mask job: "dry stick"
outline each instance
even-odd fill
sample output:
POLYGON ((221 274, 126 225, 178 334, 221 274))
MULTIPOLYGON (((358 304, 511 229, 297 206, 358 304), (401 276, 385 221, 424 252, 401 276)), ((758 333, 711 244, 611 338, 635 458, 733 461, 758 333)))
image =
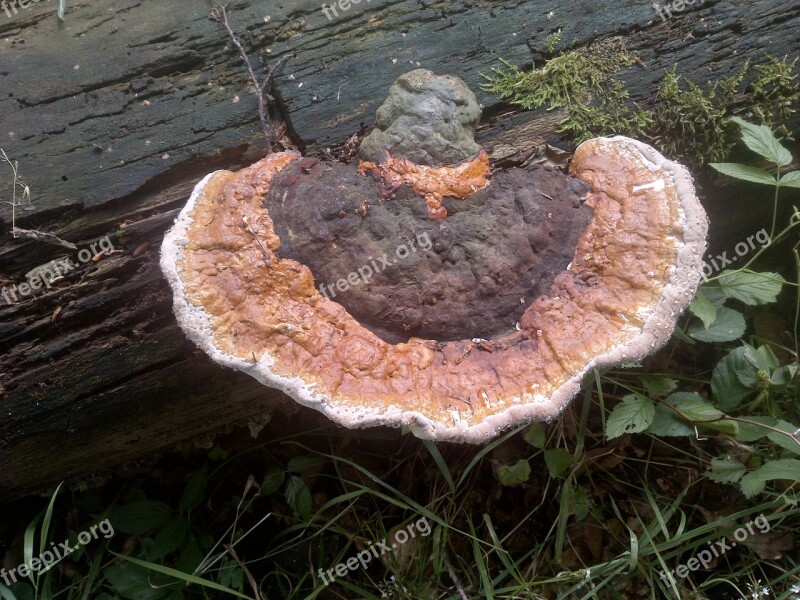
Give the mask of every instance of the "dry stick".
POLYGON ((454 584, 462 599, 463 600, 470 600, 466 594, 449 558, 449 556, 447 552, 445 548, 442 552, 442 556, 449 573, 450 577, 454 584))
POLYGON ((267 87, 271 82, 274 74, 287 58, 281 57, 268 71, 263 81, 259 82, 248 56, 229 23, 227 12, 228 3, 223 5, 214 0, 217 9, 212 10, 211 16, 225 27, 233 43, 239 51, 247 69, 258 98, 258 112, 262 130, 267 140, 267 154, 271 154, 274 134, 270 122, 268 126, 267 104, 265 93, 267 87))

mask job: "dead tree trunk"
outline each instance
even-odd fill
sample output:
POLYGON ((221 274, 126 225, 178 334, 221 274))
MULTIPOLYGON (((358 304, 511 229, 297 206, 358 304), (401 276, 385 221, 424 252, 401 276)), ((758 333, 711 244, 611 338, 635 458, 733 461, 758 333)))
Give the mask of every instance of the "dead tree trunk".
MULTIPOLYGON (((161 237, 198 179, 216 168, 236 169, 257 159, 265 150, 246 70, 204 1, 141 2, 137 0, 70 1, 65 21, 58 21, 53 4, 36 3, 9 16, 0 11, 0 144, 19 164, 20 176, 31 189, 33 211, 18 210, 17 226, 51 232, 83 249, 107 234, 118 253, 83 264, 52 286, 11 302, 0 298, 0 498, 6 499, 146 456, 237 424, 262 421, 282 400, 246 376, 213 365, 187 341, 172 317, 170 292, 157 266, 161 237)), ((315 1, 233 0, 229 18, 259 62, 288 58, 274 82, 274 96, 289 134, 306 153, 334 153, 351 135, 373 123, 375 111, 395 77, 418 66, 464 78, 485 106, 478 140, 496 160, 521 161, 545 141, 558 138, 553 128, 560 115, 543 111, 519 112, 478 90, 481 79, 501 57, 524 67, 541 56, 546 36, 562 28, 564 41, 582 46, 601 36, 619 34, 647 66, 628 79, 636 99, 650 98, 656 81, 674 64, 699 84, 731 74, 744 60, 796 52, 800 35, 800 6, 780 0, 700 1, 663 23, 648 0, 626 3, 610 0, 582 0, 551 10, 553 3, 536 0, 462 1, 373 0, 327 16, 315 1)), ((0 218, 0 287, 18 284, 33 267, 67 255, 77 262, 77 252, 11 236, 11 210, 2 204, 0 218)), ((723 221, 728 237, 739 228, 748 234, 752 213, 737 221, 710 202, 710 213, 723 221)), ((324 419, 302 408, 302 427, 324 419)), ((5 199, 11 187, 0 169, 0 191, 5 199)))

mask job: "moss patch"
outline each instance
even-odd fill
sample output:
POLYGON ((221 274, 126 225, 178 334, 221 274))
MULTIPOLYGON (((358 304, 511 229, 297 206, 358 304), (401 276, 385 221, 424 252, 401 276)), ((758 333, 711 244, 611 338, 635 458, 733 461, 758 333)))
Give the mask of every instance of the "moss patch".
POLYGON ((526 72, 503 60, 505 68, 496 68, 481 88, 526 109, 567 107, 570 111, 557 128, 576 142, 599 136, 620 134, 648 141, 669 156, 697 166, 726 159, 737 141, 737 128, 730 123, 730 117, 736 114, 769 126, 785 139, 793 140, 791 133, 782 123, 790 117, 800 96, 800 84, 795 73, 797 60, 767 56, 767 62, 752 67, 747 62, 734 75, 720 80, 705 89, 679 75, 676 66, 659 82, 652 108, 644 108, 632 100, 624 83, 614 77, 623 70, 641 62, 626 49, 620 37, 597 41, 588 47, 563 53, 549 60, 540 68, 526 72))

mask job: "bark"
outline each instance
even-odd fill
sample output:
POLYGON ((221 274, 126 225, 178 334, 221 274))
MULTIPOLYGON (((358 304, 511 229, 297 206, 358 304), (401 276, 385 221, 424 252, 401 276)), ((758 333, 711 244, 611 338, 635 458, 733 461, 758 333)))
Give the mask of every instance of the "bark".
MULTIPOLYGON (((0 204, 0 286, 23 282, 30 269, 64 256, 81 265, 52 286, 16 302, 0 301, 0 499, 7 499, 160 452, 238 424, 263 422, 275 408, 294 405, 247 377, 214 365, 185 339, 171 314, 171 295, 157 265, 162 235, 198 180, 211 170, 249 165, 266 151, 246 70, 219 23, 209 19, 211 4, 204 1, 70 0, 65 21, 57 20, 53 3, 35 3, 9 17, 0 10, 0 144, 19 165, 20 178, 31 188, 32 210, 19 209, 15 226, 54 234, 82 249, 108 235, 116 251, 100 260, 80 263, 76 252, 26 238, 12 238, 11 208, 0 204)), ((746 59, 797 52, 800 7, 780 0, 698 3, 663 23, 648 1, 583 0, 558 7, 540 0, 492 1, 372 0, 327 18, 318 2, 234 1, 229 10, 231 22, 257 65, 287 57, 274 82, 275 118, 286 123, 289 136, 308 154, 336 153, 353 134, 370 127, 393 79, 416 66, 463 77, 485 107, 478 140, 497 162, 521 163, 546 141, 557 141, 558 112, 518 112, 478 89, 482 78, 502 58, 525 67, 541 57, 547 35, 561 28, 564 40, 582 46, 601 36, 620 33, 647 67, 628 76, 635 99, 651 101, 655 82, 673 65, 699 83, 729 75, 746 59)), ((735 219, 722 203, 707 203, 727 240, 751 233, 757 210, 735 219)), ((282 431, 325 421, 304 408, 300 418, 282 422, 282 431)), ((8 198, 10 178, 0 169, 0 194, 8 198)))

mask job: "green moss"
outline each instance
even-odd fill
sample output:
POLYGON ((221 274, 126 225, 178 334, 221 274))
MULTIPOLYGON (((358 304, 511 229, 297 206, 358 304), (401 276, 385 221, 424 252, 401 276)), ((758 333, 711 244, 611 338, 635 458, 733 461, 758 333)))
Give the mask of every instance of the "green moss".
POLYGON ((494 77, 480 87, 485 90, 528 109, 546 106, 553 108, 584 101, 589 97, 593 90, 600 88, 609 78, 634 62, 633 56, 627 52, 621 38, 611 38, 596 42, 588 47, 564 53, 548 61, 542 68, 526 73, 506 61, 502 61, 507 69, 493 68, 494 77))
POLYGON ((481 88, 526 109, 545 107, 549 109, 566 106, 570 111, 557 128, 577 142, 601 135, 621 134, 648 141, 670 156, 697 166, 726 159, 736 143, 737 129, 729 122, 732 114, 744 114, 751 120, 768 125, 784 138, 793 139, 786 127, 779 124, 795 112, 793 106, 800 97, 800 88, 795 71, 797 60, 768 56, 766 63, 752 67, 746 62, 738 72, 704 89, 679 75, 676 66, 659 82, 652 108, 644 108, 631 100, 626 85, 613 77, 638 60, 625 49, 620 37, 595 43, 584 49, 570 51, 547 61, 544 66, 527 73, 504 61, 506 69, 494 69, 494 76, 481 88))
POLYGON ((552 54, 561 41, 562 35, 562 29, 558 29, 547 37, 545 44, 545 49, 548 54, 552 54))

